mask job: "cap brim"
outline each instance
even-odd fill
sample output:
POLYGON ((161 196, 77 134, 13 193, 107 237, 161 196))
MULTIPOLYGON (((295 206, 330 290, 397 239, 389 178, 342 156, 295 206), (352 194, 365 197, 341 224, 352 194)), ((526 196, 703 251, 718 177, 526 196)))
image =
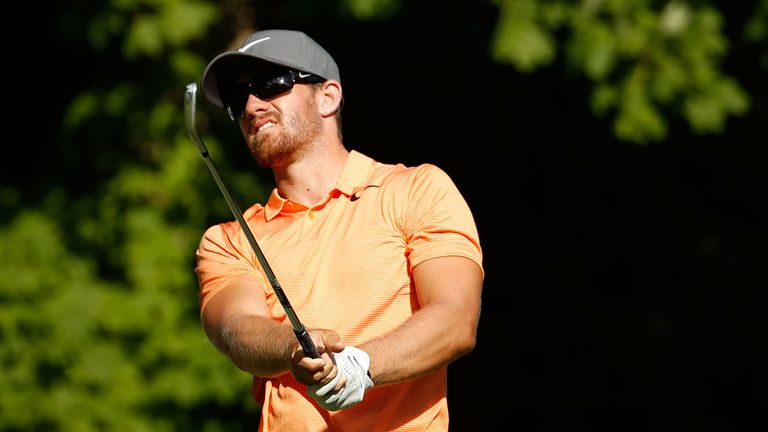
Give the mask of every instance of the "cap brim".
POLYGON ((220 108, 225 108, 221 95, 221 90, 232 83, 239 74, 246 72, 253 75, 267 71, 271 68, 278 67, 285 67, 304 71, 303 69, 291 64, 277 60, 265 58, 260 58, 244 52, 227 52, 219 55, 210 62, 204 71, 201 82, 202 92, 205 98, 214 105, 220 108))

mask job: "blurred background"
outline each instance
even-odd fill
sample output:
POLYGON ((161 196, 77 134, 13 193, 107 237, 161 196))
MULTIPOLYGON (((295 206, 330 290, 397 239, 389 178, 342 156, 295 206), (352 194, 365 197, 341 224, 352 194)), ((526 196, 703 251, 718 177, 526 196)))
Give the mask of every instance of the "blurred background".
MULTIPOLYGON (((344 89, 345 145, 386 163, 435 163, 450 174, 474 211, 484 251, 486 281, 477 348, 448 368, 452 430, 765 431, 768 396, 768 173, 768 0, 731 1, 569 0, 336 0, 330 1, 74 0, 44 4, 29 2, 26 12, 7 15, 6 20, 34 20, 34 28, 6 35, 6 122, 0 193, 0 431, 255 431, 260 411, 249 395, 250 380, 212 347, 199 326, 194 248, 207 225, 233 218, 183 125, 182 91, 217 53, 236 48, 249 32, 269 28, 300 29, 321 43, 339 63, 344 89)), ((242 208, 266 199, 273 186, 271 175, 255 165, 227 116, 201 100, 198 127, 228 187, 242 208)))

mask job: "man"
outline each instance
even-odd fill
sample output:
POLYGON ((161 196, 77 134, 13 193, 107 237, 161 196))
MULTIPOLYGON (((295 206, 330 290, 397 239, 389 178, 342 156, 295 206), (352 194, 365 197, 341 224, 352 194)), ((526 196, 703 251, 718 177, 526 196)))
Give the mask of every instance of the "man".
POLYGON ((262 408, 259 431, 448 431, 447 364, 474 349, 480 309, 483 274, 481 249, 471 211, 448 175, 431 163, 413 167, 380 163, 343 145, 340 127, 342 88, 338 67, 327 51, 301 31, 267 30, 250 34, 239 50, 218 55, 206 66, 201 83, 203 95, 238 121, 247 146, 260 166, 271 168, 277 185, 265 205, 255 204, 243 214, 294 309, 311 336, 321 357, 307 357, 239 225, 235 221, 212 226, 204 233, 197 251, 202 324, 209 339, 240 368, 254 375, 252 395, 262 408))

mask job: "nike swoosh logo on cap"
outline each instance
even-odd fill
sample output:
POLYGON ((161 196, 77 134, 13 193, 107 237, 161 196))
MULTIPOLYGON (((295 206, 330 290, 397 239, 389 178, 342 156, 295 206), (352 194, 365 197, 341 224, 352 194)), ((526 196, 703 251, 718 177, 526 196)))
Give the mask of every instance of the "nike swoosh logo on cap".
POLYGON ((246 50, 252 46, 261 42, 271 39, 271 37, 264 37, 264 38, 253 41, 242 47, 237 51, 242 52, 246 50))
POLYGON ((298 72, 298 76, 301 78, 305 78, 310 76, 312 74, 303 74, 300 72, 298 72))

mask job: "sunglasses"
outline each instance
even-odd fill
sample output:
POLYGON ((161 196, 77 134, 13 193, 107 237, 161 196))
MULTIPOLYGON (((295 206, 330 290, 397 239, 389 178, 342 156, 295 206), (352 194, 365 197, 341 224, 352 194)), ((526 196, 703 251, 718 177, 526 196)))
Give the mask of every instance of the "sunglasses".
POLYGON ((323 83, 325 79, 317 75, 291 70, 282 70, 282 71, 256 75, 245 82, 230 86, 224 93, 222 100, 231 119, 235 120, 242 117, 249 95, 253 95, 263 100, 269 99, 290 91, 296 83, 323 83))

